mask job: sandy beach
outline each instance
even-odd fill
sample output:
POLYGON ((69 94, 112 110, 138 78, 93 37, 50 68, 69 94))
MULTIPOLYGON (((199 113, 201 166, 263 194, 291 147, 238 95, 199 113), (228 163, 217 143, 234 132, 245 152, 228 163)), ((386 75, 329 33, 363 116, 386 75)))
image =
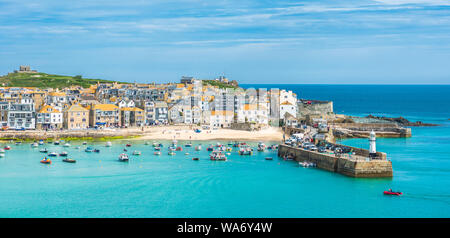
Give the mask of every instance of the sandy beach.
POLYGON ((281 129, 272 127, 260 130, 261 131, 247 131, 227 129, 203 130, 199 133, 197 133, 192 129, 188 126, 168 126, 170 127, 165 127, 146 129, 143 136, 133 139, 140 140, 152 140, 159 139, 170 140, 174 139, 179 140, 232 140, 255 141, 281 141, 283 133, 281 129))
POLYGON ((193 129, 200 128, 196 126, 151 126, 153 127, 114 129, 107 129, 97 130, 93 129, 81 130, 44 131, 39 130, 19 131, 1 131, 0 136, 1 140, 17 139, 34 140, 51 138, 54 139, 62 139, 66 138, 75 139, 109 139, 107 138, 116 139, 149 140, 199 140, 227 140, 258 141, 281 141, 283 133, 280 128, 271 127, 257 131, 248 131, 227 129, 205 130, 201 129, 201 133, 196 133, 193 129))

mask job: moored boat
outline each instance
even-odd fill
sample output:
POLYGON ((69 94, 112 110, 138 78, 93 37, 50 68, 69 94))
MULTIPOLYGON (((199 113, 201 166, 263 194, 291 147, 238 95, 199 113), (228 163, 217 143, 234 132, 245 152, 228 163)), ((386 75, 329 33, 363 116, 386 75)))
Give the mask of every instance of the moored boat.
POLYGON ((239 151, 239 155, 252 155, 253 153, 252 149, 248 146, 245 145, 241 146, 239 151))
POLYGON ((20 141, 15 142, 16 145, 21 145, 23 143, 20 141))
POLYGON ((85 150, 85 152, 93 152, 94 150, 95 149, 91 147, 87 147, 85 150))
POLYGON ((131 147, 133 145, 129 144, 126 144, 126 147, 131 147))
POLYGON ((44 143, 43 139, 42 141, 41 139, 38 143, 39 145, 43 145, 44 143))
POLYGON ((266 145, 264 143, 260 142, 259 141, 257 148, 258 151, 263 152, 265 151, 266 147, 266 145))
POLYGON ((42 149, 41 148, 39 152, 44 153, 48 153, 48 150, 45 148, 42 149))
POLYGON ((186 147, 192 147, 192 143, 189 143, 184 146, 186 147))
POLYGON ((7 145, 7 146, 4 147, 4 150, 10 150, 11 148, 11 147, 7 145))
POLYGON ((182 151, 183 150, 181 146, 180 146, 176 148, 176 151, 182 151))
POLYGON ((192 160, 197 161, 200 159, 196 157, 194 158, 192 158, 192 160))
POLYGON ((200 151, 202 149, 201 145, 199 145, 195 147, 195 149, 196 151, 200 151))
POLYGON ((58 140, 53 143, 55 145, 59 145, 60 143, 60 141, 58 140))
POLYGON ((160 151, 156 151, 155 150, 154 155, 161 155, 161 152, 160 151))
POLYGON ((273 158, 271 157, 266 157, 265 160, 273 160, 273 158))
POLYGON ((70 147, 71 146, 70 143, 66 143, 62 146, 65 147, 70 147))
POLYGON ((87 142, 84 141, 82 144, 83 145, 87 145, 87 142))
POLYGON ((60 153, 59 152, 59 156, 68 156, 68 152, 64 151, 60 153))
POLYGON ((39 162, 42 163, 47 164, 51 164, 51 159, 46 157, 46 158, 43 159, 39 162))
POLYGON ((123 161, 124 162, 129 160, 129 158, 127 154, 123 153, 119 155, 119 161, 123 161))
POLYGON ((49 156, 53 156, 54 157, 58 156, 58 153, 54 152, 51 152, 47 155, 49 156))
POLYGON ((38 143, 35 142, 31 144, 31 147, 34 148, 39 146, 38 143))
POLYGON ((66 158, 62 160, 63 162, 70 163, 76 163, 76 160, 74 159, 66 158))
POLYGON ((135 152, 134 150, 132 154, 135 155, 141 155, 141 151, 139 151, 135 150, 135 152))
POLYGON ((159 147, 155 147, 154 150, 156 151, 160 151, 162 149, 159 147))
POLYGON ((168 155, 176 155, 176 153, 172 151, 170 151, 169 150, 168 155))
POLYGON ((108 141, 107 143, 106 141, 105 147, 111 147, 112 146, 112 142, 108 141))
POLYGON ((213 151, 210 155, 210 160, 217 161, 226 161, 227 159, 227 158, 224 153, 217 151, 213 151))

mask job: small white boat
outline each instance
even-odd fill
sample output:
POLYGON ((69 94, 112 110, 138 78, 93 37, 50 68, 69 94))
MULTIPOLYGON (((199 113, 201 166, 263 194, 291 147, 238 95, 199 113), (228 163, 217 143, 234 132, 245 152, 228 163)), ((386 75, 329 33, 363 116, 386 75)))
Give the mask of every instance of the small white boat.
POLYGON ((35 142, 31 144, 31 147, 34 148, 39 146, 38 143, 35 142))
POLYGON ((112 146, 112 142, 108 141, 109 142, 106 142, 105 146, 107 147, 111 147, 112 146))
POLYGON ((5 157, 5 154, 4 153, 0 153, 0 157, 5 157))
POLYGON ((44 143, 43 139, 42 141, 41 139, 38 143, 39 145, 43 145, 44 143))
POLYGON ((0 149, 0 153, 5 153, 5 150, 4 149, 0 149))
POLYGON ((156 151, 155 153, 154 151, 154 155, 161 155, 161 152, 160 151, 156 151))
POLYGON ((187 153, 186 151, 185 155, 189 155, 188 151, 187 153))
POLYGON ((81 144, 86 145, 87 145, 87 142, 84 142, 81 144))
POLYGON ((53 157, 58 156, 58 153, 54 152, 53 152, 52 152, 47 155, 49 156, 55 156, 53 157))
POLYGON ((176 155, 176 153, 172 151, 168 152, 168 155, 176 155))
POLYGON ((160 143, 154 142, 153 145, 153 147, 159 147, 160 143))
POLYGON ((119 161, 128 161, 129 159, 128 155, 124 153, 123 153, 119 155, 119 161))
POLYGON ((195 149, 196 151, 200 151, 202 149, 201 145, 199 145, 195 147, 195 149))
POLYGON ((72 146, 68 143, 66 143, 62 146, 65 147, 69 147, 72 146))
POLYGON ((59 156, 68 156, 68 152, 64 151, 60 153, 59 156))
POLYGON ((141 151, 135 151, 137 150, 133 151, 133 153, 131 154, 136 155, 141 155, 141 151))

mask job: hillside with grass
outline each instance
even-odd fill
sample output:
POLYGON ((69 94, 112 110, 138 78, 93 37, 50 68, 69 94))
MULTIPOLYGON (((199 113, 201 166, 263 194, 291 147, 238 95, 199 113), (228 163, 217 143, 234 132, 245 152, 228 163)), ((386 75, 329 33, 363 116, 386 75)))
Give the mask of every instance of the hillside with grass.
POLYGON ((236 89, 240 87, 234 85, 225 83, 215 80, 202 80, 203 83, 208 85, 215 86, 216 86, 222 89, 227 88, 231 88, 236 89))
POLYGON ((113 83, 114 81, 105 80, 99 79, 90 79, 84 78, 80 75, 74 76, 67 76, 50 74, 42 73, 10 73, 4 76, 0 76, 0 86, 9 87, 26 87, 49 88, 62 88, 72 86, 80 86, 84 88, 88 88, 89 86, 98 83, 96 82, 105 83, 113 83))

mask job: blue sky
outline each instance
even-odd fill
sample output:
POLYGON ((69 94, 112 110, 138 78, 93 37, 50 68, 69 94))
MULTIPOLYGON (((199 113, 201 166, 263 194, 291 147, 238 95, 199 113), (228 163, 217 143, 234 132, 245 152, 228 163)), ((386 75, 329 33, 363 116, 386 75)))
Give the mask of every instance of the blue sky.
POLYGON ((450 0, 379 0, 291 1, 243 0, 211 1, 187 0, 124 1, 114 0, 87 0, 69 1, 51 0, 29 1, 0 0, 0 74, 7 74, 23 63, 43 72, 117 80, 133 82, 176 82, 183 74, 201 78, 212 78, 224 73, 228 77, 243 83, 300 83, 393 84, 450 84, 450 0))

